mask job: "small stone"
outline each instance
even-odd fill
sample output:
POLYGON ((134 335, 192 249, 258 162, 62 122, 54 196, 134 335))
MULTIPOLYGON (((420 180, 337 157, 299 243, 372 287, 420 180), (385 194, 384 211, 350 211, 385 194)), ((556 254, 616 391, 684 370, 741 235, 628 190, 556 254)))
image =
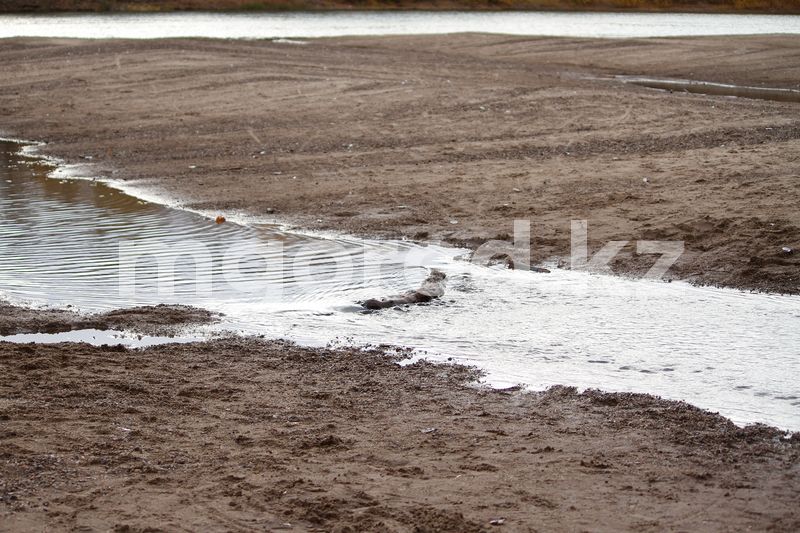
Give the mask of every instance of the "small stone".
POLYGON ((504 524, 505 523, 505 519, 503 518, 498 518, 490 520, 490 525, 496 526, 500 526, 504 524))

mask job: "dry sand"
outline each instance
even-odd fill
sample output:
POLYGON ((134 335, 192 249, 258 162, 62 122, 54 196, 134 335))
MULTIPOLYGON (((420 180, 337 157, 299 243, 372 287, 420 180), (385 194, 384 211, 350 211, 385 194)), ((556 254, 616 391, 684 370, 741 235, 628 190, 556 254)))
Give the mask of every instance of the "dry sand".
MULTIPOLYGON (((472 244, 510 232, 513 218, 532 219, 537 260, 568 253, 570 218, 586 218, 594 248, 612 239, 682 239, 688 251, 670 275, 706 283, 797 293, 799 258, 780 254, 780 246, 800 247, 797 204, 799 139, 798 104, 667 93, 595 79, 615 74, 659 75, 792 88, 800 77, 796 38, 774 37, 606 41, 465 36, 334 39, 302 44, 192 40, 136 41, 0 40, 0 134, 49 142, 46 153, 89 164, 97 174, 135 181, 188 206, 226 213, 239 210, 307 227, 472 244)), ((645 395, 584 393, 558 387, 546 393, 483 390, 465 385, 476 375, 465 367, 419 364, 401 369, 384 351, 312 350, 272 341, 242 339, 140 350, 76 345, 0 345, 0 529, 208 530, 439 531, 799 530, 800 443, 766 427, 739 428, 719 416, 645 395)), ((210 318, 192 309, 128 310, 95 319, 110 327, 149 327, 210 318)), ((78 328, 84 318, 0 306, 3 332, 78 328)), ((648 261, 625 256, 615 265, 620 272, 640 272, 648 261)))

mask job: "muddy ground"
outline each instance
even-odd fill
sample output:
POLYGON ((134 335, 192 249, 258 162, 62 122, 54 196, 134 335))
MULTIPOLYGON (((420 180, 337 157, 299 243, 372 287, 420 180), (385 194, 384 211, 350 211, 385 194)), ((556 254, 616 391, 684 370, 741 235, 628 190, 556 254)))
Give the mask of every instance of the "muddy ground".
MULTIPOLYGON (((475 246, 487 239, 508 239, 514 219, 531 219, 535 261, 568 256, 571 219, 587 219, 592 251, 612 240, 684 240, 686 251, 667 276, 710 284, 800 293, 800 254, 783 254, 782 247, 800 248, 798 193, 800 189, 800 104, 665 92, 603 79, 622 74, 652 75, 798 89, 800 44, 794 36, 608 40, 459 35, 326 39, 301 43, 209 40, 97 41, 18 39, 0 41, 0 134, 49 142, 44 152, 90 166, 84 171, 133 181, 188 206, 222 212, 242 211, 309 228, 323 228, 359 234, 438 240, 475 246)), ((656 255, 635 255, 632 243, 615 260, 616 271, 639 274, 653 264, 656 255)))
POLYGON ((718 531, 723 530, 796 531, 800 526, 800 441, 764 427, 738 428, 723 418, 680 403, 635 394, 578 393, 562 386, 543 393, 489 390, 464 385, 475 376, 468 368, 419 363, 403 368, 380 351, 310 350, 275 341, 227 340, 204 344, 163 346, 140 351, 83 345, 0 345, 0 530, 230 531, 265 530, 306 531, 419 531, 423 532, 518 531, 718 531))
POLYGON ((15 306, 0 300, 0 336, 24 333, 57 333, 83 329, 122 330, 148 335, 165 336, 173 335, 189 327, 214 322, 218 317, 209 311, 188 306, 174 305, 143 306, 93 314, 82 314, 66 309, 40 308, 28 308, 15 306))

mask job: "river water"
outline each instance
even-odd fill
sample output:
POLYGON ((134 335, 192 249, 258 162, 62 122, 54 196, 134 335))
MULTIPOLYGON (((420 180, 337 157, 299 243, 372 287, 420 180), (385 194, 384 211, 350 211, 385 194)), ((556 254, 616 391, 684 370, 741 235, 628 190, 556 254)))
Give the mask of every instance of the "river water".
POLYGON ((176 37, 241 38, 253 39, 298 37, 303 38, 361 35, 433 34, 463 32, 482 32, 532 36, 597 37, 647 37, 781 33, 786 34, 800 34, 800 16, 660 13, 576 13, 530 12, 287 12, 283 13, 212 13, 90 14, 0 15, 0 38, 24 36, 35 37, 120 38, 142 39, 176 37))
POLYGON ((486 382, 501 386, 521 383, 538 389, 555 384, 652 393, 718 411, 739 423, 762 422, 800 431, 800 298, 695 287, 680 283, 634 280, 555 269, 548 274, 483 267, 464 260, 465 250, 397 241, 372 241, 339 236, 306 235, 266 224, 215 223, 214 218, 145 201, 92 179, 65 179, 44 161, 18 154, 19 145, 0 142, 0 296, 19 304, 67 306, 87 311, 165 302, 192 304, 225 313, 222 323, 199 330, 197 336, 223 330, 285 338, 309 345, 386 343, 417 348, 417 356, 475 364, 487 371, 486 382), (446 297, 434 304, 374 313, 362 313, 357 301, 416 288, 433 266, 448 273, 446 297))

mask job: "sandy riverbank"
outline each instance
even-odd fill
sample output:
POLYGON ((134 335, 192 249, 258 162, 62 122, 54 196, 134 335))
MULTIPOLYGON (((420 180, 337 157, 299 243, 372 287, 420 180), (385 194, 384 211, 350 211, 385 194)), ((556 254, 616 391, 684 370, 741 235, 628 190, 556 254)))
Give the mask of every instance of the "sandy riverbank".
MULTIPOLYGON (((508 238, 515 217, 532 220, 535 260, 568 256, 570 219, 588 219, 590 244, 594 250, 612 240, 684 240, 686 251, 669 276, 705 283, 797 293, 800 289, 800 254, 782 255, 782 246, 800 248, 797 201, 800 146, 800 104, 671 93, 595 79, 620 74, 680 77, 749 85, 798 88, 797 40, 791 36, 726 37, 678 39, 592 40, 462 35, 452 36, 328 39, 297 44, 260 41, 171 40, 141 41, 6 40, 1 42, 0 135, 49 141, 45 151, 74 163, 91 163, 90 172, 138 182, 191 207, 246 212, 300 225, 370 235, 432 239, 474 245, 490 238, 508 238)), ((615 261, 616 271, 639 273, 651 265, 656 256, 634 256, 632 244, 615 261)))
MULTIPOLYGON (((302 44, 192 40, 90 42, 34 39, 0 41, 0 135, 48 140, 45 151, 109 177, 134 181, 191 207, 269 216, 306 227, 472 244, 510 232, 513 218, 532 219, 537 260, 568 253, 570 218, 587 218, 593 246, 619 239, 684 239, 688 250, 671 275, 706 283, 798 292, 798 255, 782 256, 780 246, 800 247, 796 206, 800 133, 796 104, 665 93, 590 78, 615 74, 661 75, 793 88, 800 76, 795 38, 775 37, 603 41, 466 36, 333 39, 302 44)), ((799 529, 800 443, 766 427, 738 428, 718 415, 644 395, 585 393, 558 388, 546 393, 481 390, 466 385, 476 374, 465 367, 419 364, 401 369, 383 351, 312 350, 272 341, 240 339, 135 351, 82 345, 0 345, 0 529, 144 529, 377 531, 696 530, 746 529, 792 531, 799 529)), ((0 319, 4 332, 72 329, 93 321, 107 327, 162 328, 213 318, 191 309, 141 309, 88 318, 60 312, 34 312, 2 305, 0 319)), ((621 272, 637 272, 650 265, 627 255, 615 265, 621 272)))

